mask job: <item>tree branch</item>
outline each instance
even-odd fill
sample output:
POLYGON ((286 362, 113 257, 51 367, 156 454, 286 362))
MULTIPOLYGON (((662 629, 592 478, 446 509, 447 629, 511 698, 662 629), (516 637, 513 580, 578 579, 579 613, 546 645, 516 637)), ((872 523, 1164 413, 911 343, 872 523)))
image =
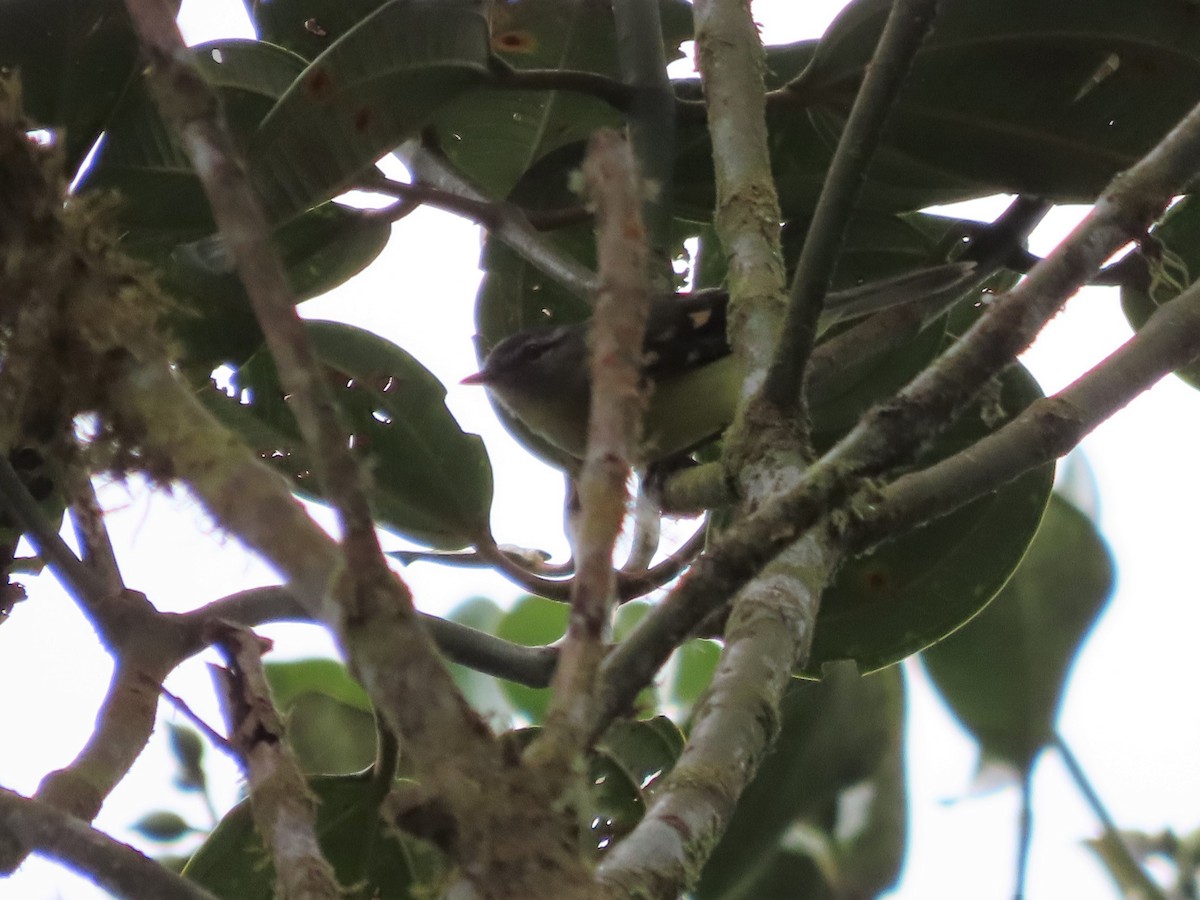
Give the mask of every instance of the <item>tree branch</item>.
POLYGON ((471 200, 491 205, 498 212, 488 232, 528 262, 575 294, 590 301, 597 287, 595 273, 555 248, 533 227, 517 207, 507 204, 497 205, 446 160, 414 141, 408 141, 395 151, 395 155, 409 168, 415 179, 434 188, 471 200))
POLYGON ((888 115, 901 90, 916 53, 933 23, 938 0, 897 0, 892 4, 883 32, 848 117, 817 202, 791 286, 788 309, 763 390, 763 397, 768 404, 790 415, 803 415, 803 377, 817 334, 817 325, 850 217, 888 115))
POLYGON ((248 631, 228 624, 215 626, 210 635, 225 656, 227 668, 211 667, 231 746, 235 748, 247 780, 252 818, 275 871, 275 895, 286 900, 302 898, 337 900, 343 895, 329 863, 323 856, 316 838, 316 801, 287 742, 283 721, 273 704, 261 659, 264 643, 248 631))
POLYGON ((704 858, 727 825, 740 796, 774 738, 780 703, 796 661, 807 657, 821 591, 830 578, 840 554, 826 536, 813 532, 801 541, 794 565, 773 562, 736 602, 724 635, 725 647, 712 683, 698 702, 686 747, 638 825, 604 857, 597 874, 621 896, 677 896, 697 879, 693 861, 704 858))
POLYGON ((528 750, 527 758, 543 761, 565 772, 584 745, 595 709, 596 674, 607 645, 616 598, 616 576, 612 557, 625 515, 628 496, 626 485, 641 437, 641 421, 645 403, 642 386, 642 349, 651 296, 650 265, 637 160, 628 144, 613 130, 600 130, 592 136, 582 170, 588 196, 596 207, 597 227, 596 237, 601 286, 589 335, 591 395, 586 456, 578 479, 579 511, 572 522, 571 535, 577 574, 572 581, 571 613, 552 684, 553 693, 543 733, 528 750))
POLYGON ((1132 338, 1061 392, 1031 404, 1013 420, 966 449, 920 471, 903 475, 881 492, 868 510, 851 522, 846 533, 854 552, 863 552, 876 543, 944 515, 1008 483, 1025 472, 1068 454, 1086 435, 1158 381, 1200 357, 1200 283, 1196 283, 1157 310, 1132 338))
MULTIPOLYGON (((449 660, 487 674, 536 688, 548 687, 559 654, 554 647, 529 647, 515 644, 474 628, 421 612, 421 619, 440 650, 449 660)), ((284 585, 249 589, 217 600, 182 616, 197 623, 221 620, 251 627, 274 621, 314 621, 309 613, 284 585)), ((204 641, 197 641, 197 651, 204 641)))
POLYGON ((217 900, 215 896, 132 848, 113 839, 71 816, 43 803, 25 798, 9 790, 0 788, 0 832, 43 855, 76 869, 102 888, 128 900, 160 900, 167 897, 183 900, 217 900))
POLYGON ((955 417, 984 385, 1024 350, 1066 299, 1124 243, 1144 233, 1176 194, 1194 175, 1200 155, 1200 109, 1196 108, 1133 168, 1115 178, 1086 219, 1012 291, 998 298, 954 345, 891 400, 868 411, 850 433, 807 471, 799 485, 764 505, 723 534, 660 605, 642 621, 606 661, 602 671, 611 689, 596 729, 623 710, 690 630, 751 578, 769 559, 841 504, 862 478, 882 475, 912 456, 916 449, 955 417))

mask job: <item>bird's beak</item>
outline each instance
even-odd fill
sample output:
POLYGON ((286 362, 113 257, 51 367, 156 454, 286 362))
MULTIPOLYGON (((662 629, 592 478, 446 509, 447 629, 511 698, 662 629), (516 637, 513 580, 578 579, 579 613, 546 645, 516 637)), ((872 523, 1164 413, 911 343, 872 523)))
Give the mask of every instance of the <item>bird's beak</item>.
POLYGON ((465 385, 481 385, 487 383, 487 375, 482 371, 464 377, 459 383, 465 385))

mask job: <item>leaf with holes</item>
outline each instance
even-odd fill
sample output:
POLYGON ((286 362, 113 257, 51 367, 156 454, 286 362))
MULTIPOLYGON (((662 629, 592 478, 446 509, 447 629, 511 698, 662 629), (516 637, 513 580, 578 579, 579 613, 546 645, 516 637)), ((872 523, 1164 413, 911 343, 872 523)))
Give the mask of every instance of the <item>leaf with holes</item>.
MULTIPOLYGON (((492 492, 492 475, 487 455, 478 436, 464 433, 444 406, 445 387, 403 349, 367 331, 339 323, 311 321, 306 324, 318 357, 324 363, 344 418, 351 431, 352 449, 369 474, 369 495, 378 524, 420 542, 446 550, 470 545, 487 532, 492 492)), ((200 396, 213 413, 236 432, 268 462, 287 474, 301 494, 320 500, 321 491, 269 354, 264 349, 236 370, 233 380, 235 396, 231 397, 211 387, 200 396)))
POLYGON ((372 13, 343 35, 305 69, 262 122, 249 155, 251 171, 270 218, 282 221, 339 194, 373 163, 419 129, 440 108, 464 90, 488 78, 488 23, 474 0, 393 0, 372 13))

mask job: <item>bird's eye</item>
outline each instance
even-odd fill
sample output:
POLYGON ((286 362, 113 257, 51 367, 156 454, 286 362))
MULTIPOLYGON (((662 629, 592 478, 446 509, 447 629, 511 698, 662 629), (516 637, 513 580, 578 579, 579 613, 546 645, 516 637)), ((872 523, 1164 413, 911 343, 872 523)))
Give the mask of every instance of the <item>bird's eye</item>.
POLYGON ((565 330, 560 328, 556 328, 521 343, 518 355, 521 363, 535 363, 543 357, 562 342, 565 330))

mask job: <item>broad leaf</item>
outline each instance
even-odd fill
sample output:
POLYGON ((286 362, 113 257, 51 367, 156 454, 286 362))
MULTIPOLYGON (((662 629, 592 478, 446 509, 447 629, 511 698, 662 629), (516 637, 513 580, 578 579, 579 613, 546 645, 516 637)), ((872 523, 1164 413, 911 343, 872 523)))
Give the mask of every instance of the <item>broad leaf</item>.
POLYGON ((284 220, 337 195, 387 152, 414 134, 437 110, 462 91, 488 77, 488 26, 476 0, 392 0, 359 22, 336 41, 304 70, 263 121, 253 143, 249 162, 264 203, 272 219, 284 220))
MULTIPOLYGON (((817 676, 825 662, 852 658, 865 673, 886 666, 937 641, 979 612, 1008 580, 1035 534, 1053 485, 1053 464, 1028 472, 997 491, 884 544, 867 555, 846 562, 823 597, 811 656, 805 672, 817 676)), ((936 440, 923 465, 962 450, 1010 420, 1041 394, 1035 380, 1018 364, 1002 375, 996 395, 983 398, 961 416, 948 432, 936 440)))
MULTIPOLYGON (((491 468, 479 437, 463 433, 444 405, 445 387, 404 350, 362 329, 337 323, 309 321, 308 328, 317 355, 326 366, 345 420, 351 429, 353 448, 371 475, 370 500, 379 525, 426 544, 448 550, 466 546, 487 532, 492 492, 491 468)), ((288 475, 300 493, 320 500, 320 489, 270 356, 263 350, 238 369, 233 378, 236 396, 229 397, 211 387, 200 396, 213 412, 272 464, 288 475)))
POLYGON ((982 613, 948 638, 925 651, 921 658, 943 697, 979 743, 984 757, 1002 760, 1022 771, 1030 767, 1039 751, 1052 739, 1068 672, 1085 637, 1107 603, 1113 587, 1113 563, 1104 543, 1087 517, 1055 495, 1027 555, 1007 585, 982 613))
POLYGON ((274 701, 286 718, 289 742, 305 772, 316 774, 335 774, 361 771, 373 761, 376 747, 376 730, 374 714, 362 688, 350 678, 344 667, 335 660, 318 658, 267 664, 265 668, 274 701))
MULTIPOLYGON (((216 231, 203 188, 179 139, 160 115, 146 79, 140 79, 126 92, 108 124, 105 139, 80 188, 112 188, 122 194, 121 223, 132 232, 149 232, 157 242, 197 240, 216 231)), ((243 40, 226 40, 192 47, 193 60, 221 100, 225 118, 235 142, 244 150, 256 129, 284 91, 304 69, 304 61, 296 55, 268 44, 243 40)))
MULTIPOLYGON (((912 72, 890 117, 885 148, 967 180, 988 191, 1006 190, 1066 200, 1091 200, 1115 174, 1133 164, 1191 108, 1200 92, 1200 19, 1193 4, 1174 0, 1148 0, 1138 4, 1136 16, 1122 0, 1008 0, 948 0, 940 4, 934 30, 919 52, 912 72)), ((858 0, 847 7, 822 38, 811 65, 791 87, 796 121, 805 117, 804 107, 815 104, 841 120, 852 102, 862 71, 873 51, 890 5, 886 0, 858 0)))
POLYGON ((94 143, 118 99, 139 70, 138 45, 123 0, 7 0, 0 9, 0 70, 16 70, 21 80, 24 111, 37 125, 62 129, 67 171, 74 172, 94 143))
MULTIPOLYGON (((378 816, 384 792, 369 776, 317 776, 309 782, 317 801, 317 836, 324 857, 331 863, 348 899, 369 900, 376 898, 417 898, 440 895, 441 882, 448 870, 446 862, 428 845, 384 824, 378 816)), ((275 896, 275 873, 264 845, 253 824, 249 802, 245 800, 228 813, 184 868, 184 876, 225 900, 272 900, 275 896)))
MULTIPOLYGON (((534 161, 564 145, 584 140, 600 126, 617 126, 622 122, 619 112, 594 95, 570 91, 504 90, 486 86, 467 92, 438 113, 429 130, 448 157, 490 195, 504 198, 534 161)), ((491 6, 492 46, 499 56, 516 68, 591 72, 618 78, 617 39, 611 6, 582 0, 515 0, 491 6)), ((680 56, 679 43, 691 36, 691 9, 680 0, 660 0, 668 60, 680 56)))
MULTIPOLYGON (((183 364, 205 381, 213 368, 222 364, 241 365, 262 345, 263 337, 248 296, 222 239, 215 235, 178 245, 168 237, 164 242, 144 232, 129 238, 128 250, 157 266, 165 289, 179 303, 168 310, 166 322, 181 345, 183 364)), ((368 214, 330 201, 275 229, 271 239, 298 302, 321 295, 352 277, 376 259, 391 236, 390 223, 368 214)))

